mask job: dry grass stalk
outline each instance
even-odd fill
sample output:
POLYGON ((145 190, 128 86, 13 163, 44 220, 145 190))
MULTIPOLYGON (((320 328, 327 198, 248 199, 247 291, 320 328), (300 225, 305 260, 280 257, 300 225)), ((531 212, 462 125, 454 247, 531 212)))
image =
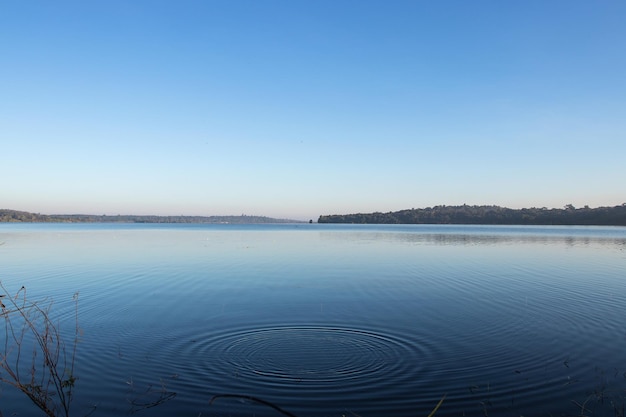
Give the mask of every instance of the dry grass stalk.
POLYGON ((69 416, 75 383, 77 379, 74 373, 74 366, 79 333, 78 322, 78 293, 74 294, 75 324, 74 336, 69 352, 60 334, 58 324, 54 323, 50 317, 51 301, 34 302, 27 298, 26 288, 22 286, 14 296, 10 294, 0 281, 0 316, 4 321, 4 339, 3 350, 0 354, 0 382, 13 386, 23 393, 40 409, 49 417, 69 416))

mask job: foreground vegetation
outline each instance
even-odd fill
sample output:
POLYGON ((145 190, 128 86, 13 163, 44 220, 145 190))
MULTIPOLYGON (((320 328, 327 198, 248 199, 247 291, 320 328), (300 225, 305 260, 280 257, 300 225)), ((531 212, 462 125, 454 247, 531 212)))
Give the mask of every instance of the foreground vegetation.
POLYGON ((393 212, 383 213, 379 212, 338 215, 319 216, 318 223, 389 224, 474 224, 497 225, 585 225, 626 226, 626 203, 618 206, 591 208, 587 206, 578 209, 569 204, 562 209, 535 208, 513 209, 496 206, 471 206, 467 205, 457 206, 438 206, 421 209, 410 209, 393 212))
MULTIPOLYGON (((14 293, 10 293, 0 280, 0 320, 4 325, 3 339, 0 348, 0 385, 5 384, 18 390, 48 417, 70 416, 74 393, 78 377, 75 373, 75 365, 80 332, 78 324, 78 292, 73 295, 74 311, 74 325, 71 331, 62 336, 58 321, 53 319, 51 315, 52 300, 33 301, 27 296, 27 289, 23 286, 14 293)), ((126 400, 131 414, 139 411, 158 406, 174 398, 177 394, 168 390, 162 382, 158 387, 150 385, 145 389, 136 389, 131 379, 126 400)), ((83 416, 88 416, 95 412, 97 408, 94 404, 83 416)), ((4 415, 0 408, 0 417, 4 415)))
POLYGON ((0 315, 4 322, 4 345, 0 353, 0 382, 13 386, 21 392, 47 416, 69 416, 76 379, 74 368, 78 338, 77 306, 78 294, 74 295, 76 322, 73 336, 68 347, 56 324, 51 319, 49 314, 52 302, 45 301, 41 303, 29 301, 26 289, 23 285, 15 294, 9 294, 4 286, 0 282, 0 315))

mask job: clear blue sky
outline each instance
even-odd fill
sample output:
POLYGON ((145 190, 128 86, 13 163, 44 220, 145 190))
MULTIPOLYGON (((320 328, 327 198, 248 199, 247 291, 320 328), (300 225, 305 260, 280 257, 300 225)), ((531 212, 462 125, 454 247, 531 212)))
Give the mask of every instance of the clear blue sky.
POLYGON ((0 0, 0 207, 45 213, 236 215, 243 214, 308 219, 324 214, 383 211, 457 204, 494 204, 511 207, 614 206, 626 202, 626 0, 507 1, 227 0, 167 1, 145 0, 46 1, 0 0))

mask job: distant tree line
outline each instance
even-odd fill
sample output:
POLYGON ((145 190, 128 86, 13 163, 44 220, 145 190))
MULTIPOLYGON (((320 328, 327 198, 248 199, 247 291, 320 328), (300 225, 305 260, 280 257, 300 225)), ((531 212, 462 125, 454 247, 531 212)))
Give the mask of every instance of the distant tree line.
POLYGON ((252 224, 250 223, 292 223, 297 221, 285 219, 277 219, 268 217, 243 215, 239 216, 164 216, 138 215, 82 215, 78 214, 72 215, 49 215, 4 209, 0 209, 0 222, 20 222, 43 223, 210 223, 214 224, 223 223, 252 224))
POLYGON ((420 209, 408 209, 394 212, 380 213, 382 212, 339 215, 323 215, 319 217, 318 223, 346 223, 369 224, 482 224, 505 225, 607 225, 626 226, 626 203, 615 207, 577 208, 570 204, 561 209, 533 208, 513 209, 491 205, 473 206, 468 205, 454 206, 438 206, 420 209))

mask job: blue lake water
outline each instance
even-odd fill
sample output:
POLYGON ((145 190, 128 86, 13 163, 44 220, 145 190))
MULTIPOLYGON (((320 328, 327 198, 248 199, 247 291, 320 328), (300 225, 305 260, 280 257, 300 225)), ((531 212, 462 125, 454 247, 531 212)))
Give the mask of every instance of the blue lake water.
MULTIPOLYGON (((270 407, 237 398, 220 398, 209 404, 213 395, 234 394, 254 396, 277 405, 298 416, 427 416, 445 394, 437 416, 601 415, 615 416, 626 401, 626 227, 406 226, 293 224, 289 225, 222 225, 0 224, 0 281, 12 293, 24 285, 31 299, 53 298, 52 317, 58 317, 61 330, 72 332, 72 295, 78 290, 81 334, 76 365, 75 416, 96 408, 93 415, 196 416, 280 416, 270 407), (165 392, 177 395, 157 407, 140 410, 165 392)), ((0 392, 0 410, 6 415, 35 415, 35 410, 25 397, 6 386, 0 392)))

